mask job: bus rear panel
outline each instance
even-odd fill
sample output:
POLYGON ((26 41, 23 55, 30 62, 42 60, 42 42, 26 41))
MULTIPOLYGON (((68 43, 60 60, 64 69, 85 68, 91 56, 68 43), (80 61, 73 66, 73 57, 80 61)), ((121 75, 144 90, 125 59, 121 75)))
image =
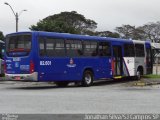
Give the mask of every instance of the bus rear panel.
POLYGON ((34 53, 33 49, 35 49, 33 45, 32 38, 32 34, 30 33, 25 33, 21 34, 12 34, 7 36, 6 39, 6 48, 5 65, 5 70, 6 74, 5 75, 7 80, 26 80, 37 81, 37 74, 39 74, 35 71, 34 70, 34 66, 33 62, 34 58, 34 53))

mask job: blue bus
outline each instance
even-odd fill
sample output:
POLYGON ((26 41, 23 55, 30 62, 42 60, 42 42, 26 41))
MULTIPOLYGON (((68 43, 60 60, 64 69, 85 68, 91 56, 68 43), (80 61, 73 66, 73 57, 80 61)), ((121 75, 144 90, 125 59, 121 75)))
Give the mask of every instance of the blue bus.
POLYGON ((130 76, 134 76, 140 79, 140 76, 144 74, 148 74, 152 73, 152 59, 151 46, 150 42, 144 41, 140 41, 128 40, 117 38, 112 38, 92 36, 80 35, 64 33, 47 32, 37 31, 30 32, 22 32, 14 33, 6 35, 6 39, 5 42, 6 46, 5 59, 5 75, 7 80, 28 81, 32 81, 47 82, 51 81, 56 83, 59 86, 67 86, 71 82, 80 83, 84 86, 91 86, 94 80, 111 79, 117 79, 126 77, 130 76))

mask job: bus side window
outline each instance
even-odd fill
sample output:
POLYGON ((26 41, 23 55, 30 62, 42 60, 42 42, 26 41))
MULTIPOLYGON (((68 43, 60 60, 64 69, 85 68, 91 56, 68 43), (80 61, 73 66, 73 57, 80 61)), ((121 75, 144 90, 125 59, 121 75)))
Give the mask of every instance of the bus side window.
POLYGON ((39 39, 39 52, 40 56, 45 56, 46 54, 46 50, 45 47, 46 49, 45 42, 45 38, 41 37, 39 39))
POLYGON ((144 45, 142 44, 135 44, 135 47, 136 57, 144 57, 145 56, 144 49, 144 45))
POLYGON ((54 39, 50 38, 47 38, 46 41, 46 53, 48 57, 56 56, 55 55, 54 48, 55 44, 54 41, 55 43, 54 39))
POLYGON ((64 40, 62 39, 51 38, 47 37, 49 38, 40 37, 39 42, 39 52, 40 56, 55 57, 60 57, 65 56, 65 53, 64 40))
POLYGON ((99 56, 111 56, 110 44, 107 42, 99 42, 99 54, 98 52, 99 56))
POLYGON ((55 45, 53 53, 54 51, 55 53, 55 57, 64 57, 65 55, 65 48, 64 39, 54 39, 55 41, 55 45))
POLYGON ((66 40, 66 48, 67 56, 73 56, 77 57, 78 56, 82 56, 83 54, 82 48, 82 44, 80 40, 66 40))
POLYGON ((84 56, 97 56, 97 51, 98 43, 94 41, 84 41, 83 43, 84 47, 83 45, 84 49, 83 50, 84 52, 84 56))
POLYGON ((135 57, 135 55, 134 44, 124 44, 124 57, 135 57))

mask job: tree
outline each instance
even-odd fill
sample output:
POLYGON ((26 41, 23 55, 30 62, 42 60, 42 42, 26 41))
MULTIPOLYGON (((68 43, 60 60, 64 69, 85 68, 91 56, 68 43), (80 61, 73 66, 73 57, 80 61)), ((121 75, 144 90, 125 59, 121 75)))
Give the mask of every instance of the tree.
POLYGON ((93 34, 95 29, 97 28, 97 23, 95 21, 88 19, 86 19, 83 15, 79 14, 75 11, 71 11, 73 12, 62 12, 59 14, 57 14, 50 16, 47 17, 42 20, 41 20, 36 24, 38 25, 33 25, 29 28, 32 30, 40 31, 57 32, 61 32, 77 34, 93 34))
POLYGON ((116 29, 115 30, 119 33, 122 38, 124 38, 128 39, 132 37, 133 32, 135 28, 135 26, 127 25, 123 25, 120 27, 116 27, 116 29))
POLYGON ((160 42, 160 22, 155 22, 157 23, 150 22, 152 23, 149 23, 139 27, 138 30, 139 28, 142 32, 143 30, 142 36, 146 39, 148 39, 152 41, 153 42, 158 42, 156 43, 160 42))
POLYGON ((157 23, 152 22, 147 24, 146 24, 142 26, 140 26, 136 28, 135 26, 127 25, 123 25, 120 27, 116 27, 116 31, 119 33, 122 38, 124 38, 129 39, 129 38, 137 40, 146 40, 148 39, 152 41, 153 42, 160 42, 160 22, 155 22, 157 23))
POLYGON ((103 37, 108 37, 119 38, 121 36, 116 32, 106 31, 102 31, 100 32, 96 32, 95 35, 103 37))
POLYGON ((0 40, 3 40, 4 38, 3 32, 0 31, 0 40))
POLYGON ((136 26, 127 25, 123 25, 120 27, 116 27, 116 29, 115 30, 120 34, 121 38, 129 39, 142 40, 143 39, 143 35, 141 35, 145 32, 143 30, 135 27, 136 26))

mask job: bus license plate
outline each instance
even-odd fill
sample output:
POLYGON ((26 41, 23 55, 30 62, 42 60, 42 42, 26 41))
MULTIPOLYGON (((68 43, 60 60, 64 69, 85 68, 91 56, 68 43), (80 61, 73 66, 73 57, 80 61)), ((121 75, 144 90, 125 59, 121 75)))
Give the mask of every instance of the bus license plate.
POLYGON ((16 80, 20 80, 22 78, 20 76, 16 76, 15 79, 16 80))

